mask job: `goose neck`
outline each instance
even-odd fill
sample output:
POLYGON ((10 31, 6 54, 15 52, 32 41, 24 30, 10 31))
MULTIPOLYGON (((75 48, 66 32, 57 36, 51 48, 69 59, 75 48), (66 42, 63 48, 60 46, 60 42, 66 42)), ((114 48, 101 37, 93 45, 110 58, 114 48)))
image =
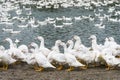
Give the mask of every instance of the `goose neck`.
POLYGON ((92 45, 97 44, 97 42, 95 38, 93 41, 92 39, 92 45))
POLYGON ((42 39, 40 44, 40 48, 45 46, 44 43, 44 39, 42 39))
POLYGON ((72 49, 73 47, 73 43, 71 43, 68 47, 68 49, 72 49))
POLYGON ((67 51, 67 46, 65 45, 63 45, 64 51, 65 54, 67 51))
POLYGON ((10 48, 13 48, 14 46, 14 44, 12 40, 7 41, 9 42, 10 46, 10 48))

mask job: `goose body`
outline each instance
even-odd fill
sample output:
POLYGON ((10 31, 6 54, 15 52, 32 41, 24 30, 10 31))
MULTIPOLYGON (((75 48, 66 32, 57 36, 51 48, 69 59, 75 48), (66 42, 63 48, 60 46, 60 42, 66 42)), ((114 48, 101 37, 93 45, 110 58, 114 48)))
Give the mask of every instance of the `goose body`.
POLYGON ((8 39, 4 39, 9 42, 10 46, 11 47, 7 50, 7 54, 8 54, 13 58, 17 60, 24 61, 25 57, 25 56, 16 46, 10 38, 6 38, 8 39))
POLYGON ((110 55, 106 55, 103 57, 106 62, 108 67, 107 70, 113 69, 114 67, 118 66, 119 68, 120 63, 120 59, 115 57, 115 56, 110 55))
POLYGON ((79 62, 83 62, 87 64, 88 66, 89 63, 93 63, 95 59, 95 55, 96 57, 95 52, 91 51, 83 51, 85 52, 81 51, 83 52, 72 49, 73 45, 73 41, 72 40, 68 40, 67 44, 69 44, 68 51, 69 53, 73 55, 79 60, 81 61, 79 62))
POLYGON ((0 54, 0 62, 4 63, 3 64, 3 68, 1 69, 6 70, 8 69, 8 65, 11 64, 15 63, 16 61, 16 60, 12 58, 9 54, 5 53, 1 53, 3 54, 0 54))
POLYGON ((74 69, 74 67, 85 67, 85 65, 84 65, 77 60, 75 56, 71 54, 67 51, 67 47, 65 43, 61 43, 62 47, 63 45, 64 50, 64 54, 66 59, 66 62, 70 67, 71 68, 67 70, 70 71, 74 69))
POLYGON ((56 50, 55 46, 53 49, 49 54, 47 58, 48 58, 49 62, 55 61, 56 63, 61 64, 65 63, 66 61, 65 55, 56 51, 56 50))
MULTIPOLYGON (((31 60, 31 62, 32 64, 36 64, 37 63, 39 67, 36 71, 42 71, 44 68, 56 68, 48 61, 48 59, 45 57, 45 55, 42 54, 42 52, 40 52, 38 46, 36 43, 31 43, 32 46, 35 47, 35 50, 34 53, 32 54, 32 56, 30 60, 31 60)), ((29 60, 28 60, 29 61, 29 60)), ((30 62, 29 63, 30 63, 30 62)))
POLYGON ((38 36, 37 38, 40 42, 41 41, 39 50, 43 53, 41 54, 43 54, 47 57, 50 52, 50 50, 49 49, 45 47, 44 42, 44 38, 42 36, 38 36))

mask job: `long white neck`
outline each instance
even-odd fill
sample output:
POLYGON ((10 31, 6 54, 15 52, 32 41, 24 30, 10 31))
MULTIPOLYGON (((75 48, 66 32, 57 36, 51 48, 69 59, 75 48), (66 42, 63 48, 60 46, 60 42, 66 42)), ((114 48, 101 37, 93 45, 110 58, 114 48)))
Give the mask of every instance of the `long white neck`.
POLYGON ((57 44, 55 44, 56 51, 59 52, 60 52, 59 47, 59 45, 57 44))
POLYGON ((39 51, 39 48, 37 44, 35 47, 35 52, 39 51))
POLYGON ((97 48, 97 41, 98 40, 94 39, 92 41, 92 47, 93 49, 97 48))
POLYGON ((81 44, 81 40, 78 40, 75 42, 74 49, 77 49, 81 44))
POLYGON ((44 39, 41 39, 40 48, 44 48, 45 47, 44 43, 44 39))
POLYGON ((14 46, 14 44, 12 40, 11 39, 8 41, 10 45, 10 48, 13 48, 14 46))
POLYGON ((73 43, 71 43, 68 47, 68 49, 72 49, 73 47, 73 43))
POLYGON ((64 51, 65 54, 67 51, 67 46, 65 45, 63 45, 64 51))

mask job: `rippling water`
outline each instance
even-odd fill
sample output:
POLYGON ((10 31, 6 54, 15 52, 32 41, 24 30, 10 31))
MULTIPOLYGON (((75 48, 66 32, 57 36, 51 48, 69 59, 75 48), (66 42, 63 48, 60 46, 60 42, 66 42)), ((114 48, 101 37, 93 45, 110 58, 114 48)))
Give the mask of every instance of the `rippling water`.
MULTIPOLYGON (((105 14, 110 15, 111 13, 111 16, 114 20, 116 17, 119 21, 120 17, 120 15, 115 16, 114 13, 116 12, 108 13, 108 9, 111 5, 109 6, 105 6, 95 7, 92 9, 84 9, 84 7, 77 8, 73 7, 69 8, 49 9, 37 9, 33 7, 32 8, 32 15, 29 16, 31 17, 35 17, 36 20, 38 20, 42 21, 49 17, 56 18, 56 17, 60 17, 64 16, 74 18, 76 16, 87 16, 92 15, 90 16, 96 19, 94 21, 90 21, 88 18, 80 20, 81 21, 75 21, 73 18, 72 20, 73 25, 69 26, 66 26, 62 28, 55 28, 52 24, 48 24, 44 26, 40 26, 36 28, 26 27, 28 28, 21 28, 17 27, 19 23, 20 24, 21 24, 20 21, 14 20, 14 22, 13 26, 9 26, 4 24, 0 24, 0 44, 7 46, 8 44, 9 43, 5 43, 1 40, 3 40, 7 37, 9 37, 13 39, 13 40, 18 39, 21 41, 20 44, 25 44, 27 45, 32 42, 36 42, 39 43, 38 41, 34 39, 35 37, 40 35, 44 37, 45 38, 45 42, 46 46, 50 48, 52 46, 53 46, 55 41, 59 39, 63 41, 68 41, 66 40, 72 39, 73 35, 78 35, 81 37, 83 44, 87 45, 85 46, 90 46, 91 44, 89 39, 87 38, 91 35, 96 35, 98 39, 98 43, 100 44, 101 42, 103 45, 105 38, 111 36, 115 38, 115 41, 120 44, 120 22, 113 22, 106 19, 103 20, 103 24, 105 25, 105 29, 99 28, 93 25, 96 23, 100 23, 100 21, 95 15, 94 10, 96 10, 96 13, 100 13, 101 15, 102 16, 105 14), (5 32, 2 31, 2 28, 12 28, 15 30, 19 30, 22 32, 18 34, 12 34, 5 32), (103 9, 103 11, 101 13, 99 10, 99 9, 103 9)), ((14 9, 13 11, 9 11, 9 12, 13 18, 16 15, 14 9)), ((25 16, 26 18, 26 11, 25 13, 23 8, 23 14, 19 15, 21 16, 25 16)), ((119 7, 115 7, 115 11, 120 11, 120 7, 118 6, 119 7)), ((63 21, 56 21, 57 24, 62 24, 63 21)))

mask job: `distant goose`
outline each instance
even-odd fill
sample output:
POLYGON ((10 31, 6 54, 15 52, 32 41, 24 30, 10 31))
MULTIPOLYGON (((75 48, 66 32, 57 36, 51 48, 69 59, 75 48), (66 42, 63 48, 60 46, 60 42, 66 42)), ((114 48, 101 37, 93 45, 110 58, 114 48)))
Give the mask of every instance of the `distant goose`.
POLYGON ((2 31, 7 32, 12 32, 14 30, 12 29, 8 29, 2 28, 2 31))
POLYGON ((39 24, 31 24, 31 27, 34 28, 39 27, 39 24))
POLYGON ((67 17, 63 16, 63 20, 68 21, 72 21, 72 18, 71 17, 67 17))
POLYGON ((18 15, 22 14, 22 10, 18 9, 20 10, 16 10, 16 14, 18 15))
POLYGON ((81 16, 77 16, 79 17, 74 17, 75 21, 78 21, 82 20, 81 16))
POLYGON ((63 25, 66 26, 71 26, 73 23, 72 22, 70 23, 64 22, 63 25))
POLYGON ((12 31, 9 33, 14 34, 18 34, 22 31, 12 31))
POLYGON ((57 17, 56 16, 56 20, 59 21, 63 20, 63 18, 57 17))
POLYGON ((104 29, 105 28, 105 24, 104 26, 102 22, 99 24, 95 24, 96 27, 104 29))
POLYGON ((27 28, 28 26, 28 24, 24 24, 26 25, 18 25, 19 28, 27 28))
POLYGON ((63 28, 65 26, 63 25, 58 25, 54 24, 52 25, 56 28, 63 28))
POLYGON ((44 26, 42 25, 47 25, 47 21, 46 20, 44 21, 38 21, 40 20, 37 21, 39 25, 44 26))

